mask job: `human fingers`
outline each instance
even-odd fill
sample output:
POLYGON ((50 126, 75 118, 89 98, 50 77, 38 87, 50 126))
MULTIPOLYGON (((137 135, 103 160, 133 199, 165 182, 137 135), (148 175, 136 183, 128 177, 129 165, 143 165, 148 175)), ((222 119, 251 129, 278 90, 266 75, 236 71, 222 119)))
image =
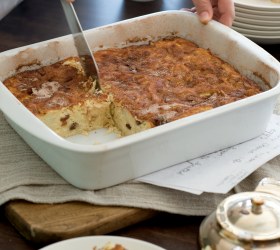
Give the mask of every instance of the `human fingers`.
POLYGON ((213 11, 212 4, 210 0, 193 0, 193 2, 196 8, 197 13, 201 22, 205 24, 209 22, 212 19, 213 15, 213 11))
POLYGON ((218 0, 217 6, 219 14, 220 17, 219 17, 218 21, 228 26, 231 26, 233 22, 235 14, 234 4, 232 0, 218 0))

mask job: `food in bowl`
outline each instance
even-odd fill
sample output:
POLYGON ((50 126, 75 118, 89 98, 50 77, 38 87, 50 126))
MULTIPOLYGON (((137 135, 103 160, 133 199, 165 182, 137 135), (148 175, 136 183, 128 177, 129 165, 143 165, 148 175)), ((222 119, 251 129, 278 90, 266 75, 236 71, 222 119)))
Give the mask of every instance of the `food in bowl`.
POLYGON ((85 76, 80 60, 87 60, 87 58, 72 57, 44 67, 15 74, 3 82, 15 96, 35 115, 58 134, 64 137, 85 133, 103 127, 111 128, 122 136, 129 135, 185 117, 215 108, 262 92, 261 88, 254 82, 241 74, 230 65, 213 54, 209 50, 198 47, 195 43, 179 37, 170 37, 142 45, 135 45, 122 48, 114 48, 99 50, 94 53, 100 72, 102 91, 96 91, 92 79, 85 76))
POLYGON ((120 244, 114 244, 110 242, 109 241, 106 245, 101 248, 95 247, 93 247, 93 250, 128 250, 125 248, 120 244))

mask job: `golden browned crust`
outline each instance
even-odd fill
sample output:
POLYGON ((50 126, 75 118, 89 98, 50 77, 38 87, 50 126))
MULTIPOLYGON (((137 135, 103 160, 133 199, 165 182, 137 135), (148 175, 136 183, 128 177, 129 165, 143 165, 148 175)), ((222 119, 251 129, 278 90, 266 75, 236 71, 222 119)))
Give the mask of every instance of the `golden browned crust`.
POLYGON ((52 110, 60 109, 64 107, 68 107, 80 103, 82 103, 89 99, 96 99, 99 101, 106 100, 107 96, 105 94, 101 95, 94 91, 93 80, 86 78, 83 72, 78 58, 72 58, 68 58, 51 65, 39 68, 41 69, 22 72, 4 81, 4 83, 17 98, 31 111, 36 115, 42 115, 52 110))
POLYGON ((145 45, 122 48, 107 49, 95 52, 95 57, 99 67, 101 79, 102 93, 94 91, 94 84, 91 79, 87 79, 84 74, 78 58, 70 58, 39 69, 20 73, 3 82, 19 100, 30 110, 44 121, 49 126, 57 132, 59 128, 65 126, 64 130, 59 132, 63 137, 104 126, 116 126, 125 135, 131 134, 181 118, 236 101, 261 92, 260 86, 243 76, 227 63, 213 55, 207 50, 200 48, 195 44, 182 38, 169 38, 145 45), (97 123, 86 126, 79 124, 79 118, 84 123, 92 122, 95 116, 99 118, 97 123), (99 117, 105 114, 106 120, 99 117), (78 125, 79 129, 74 131, 78 125))
POLYGON ((93 250, 126 250, 126 248, 125 248, 120 244, 113 244, 109 242, 110 243, 108 243, 103 247, 101 248, 93 247, 93 250))
POLYGON ((232 67, 218 58, 212 55, 210 51, 198 47, 193 43, 184 39, 179 38, 166 39, 143 46, 132 46, 121 49, 109 49, 96 52, 95 56, 100 68, 102 83, 107 92, 113 92, 115 100, 123 105, 135 116, 141 120, 150 121, 156 125, 168 122, 206 110, 210 109, 251 96, 260 92, 260 88, 252 81, 242 76, 232 67))

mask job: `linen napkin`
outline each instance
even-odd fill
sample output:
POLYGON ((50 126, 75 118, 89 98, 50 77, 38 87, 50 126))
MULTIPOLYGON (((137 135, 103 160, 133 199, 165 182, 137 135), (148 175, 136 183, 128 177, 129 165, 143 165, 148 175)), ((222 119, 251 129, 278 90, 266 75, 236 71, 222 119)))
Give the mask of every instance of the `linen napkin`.
MULTIPOLYGON (((185 215, 207 215, 212 212, 223 199, 236 192, 233 190, 226 194, 203 193, 202 195, 195 195, 185 192, 151 185, 133 181, 96 191, 86 190, 79 189, 69 184, 54 171, 38 156, 33 151, 16 133, 8 124, 3 115, 0 111, 0 206, 11 200, 22 199, 37 203, 61 203, 69 201, 82 201, 97 205, 110 205, 134 207, 151 209, 185 215)), ((242 191, 253 191, 261 179, 265 177, 272 177, 280 180, 280 156, 278 156, 262 166, 238 185, 235 190, 242 191)), ((280 114, 280 100, 276 106, 275 113, 280 114)))

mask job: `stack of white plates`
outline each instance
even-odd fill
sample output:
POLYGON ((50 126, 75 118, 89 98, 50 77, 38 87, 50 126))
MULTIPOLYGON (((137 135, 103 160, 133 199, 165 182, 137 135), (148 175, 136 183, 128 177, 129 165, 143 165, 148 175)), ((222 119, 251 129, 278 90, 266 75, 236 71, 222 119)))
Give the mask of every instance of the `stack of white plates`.
POLYGON ((280 0, 234 0, 236 15, 232 28, 257 43, 268 44, 275 44, 280 43, 280 0))

